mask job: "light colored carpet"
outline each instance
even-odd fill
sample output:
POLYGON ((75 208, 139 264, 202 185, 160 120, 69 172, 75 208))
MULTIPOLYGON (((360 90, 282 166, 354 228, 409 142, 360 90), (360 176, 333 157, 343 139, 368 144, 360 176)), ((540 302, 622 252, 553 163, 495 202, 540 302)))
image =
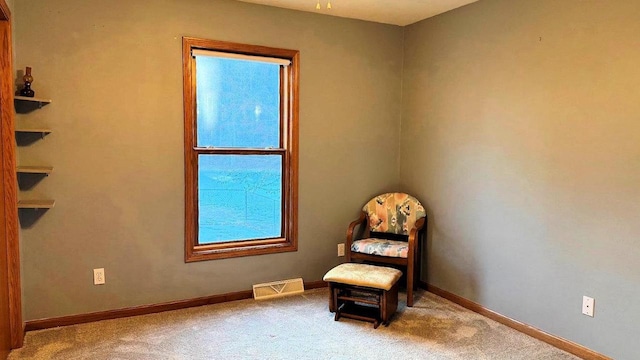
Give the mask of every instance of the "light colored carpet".
POLYGON ((576 357, 449 302, 428 292, 419 291, 414 308, 406 308, 403 299, 389 326, 374 329, 370 323, 347 319, 334 322, 333 315, 328 310, 328 289, 316 289, 297 296, 265 301, 246 300, 142 316, 29 332, 26 337, 24 348, 11 352, 9 360, 28 359, 295 359, 518 359, 577 359, 576 357))

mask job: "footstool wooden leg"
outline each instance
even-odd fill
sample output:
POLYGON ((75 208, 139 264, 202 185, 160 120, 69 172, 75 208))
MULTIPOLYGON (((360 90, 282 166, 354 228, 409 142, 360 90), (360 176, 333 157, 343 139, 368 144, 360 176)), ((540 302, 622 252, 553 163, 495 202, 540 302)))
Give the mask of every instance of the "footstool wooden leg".
POLYGON ((332 313, 336 312, 337 306, 337 290, 335 285, 331 282, 329 282, 329 309, 332 313))
POLYGON ((382 291, 382 293, 380 297, 380 306, 379 304, 380 317, 383 323, 387 322, 388 320, 388 310, 389 310, 387 305, 388 301, 387 296, 388 298, 388 292, 386 291, 382 291))

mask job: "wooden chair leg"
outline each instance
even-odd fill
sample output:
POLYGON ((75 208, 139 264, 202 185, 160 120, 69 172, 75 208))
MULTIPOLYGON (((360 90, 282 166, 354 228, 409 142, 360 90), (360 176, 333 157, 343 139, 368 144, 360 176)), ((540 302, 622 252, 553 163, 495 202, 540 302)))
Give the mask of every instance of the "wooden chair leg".
POLYGON ((407 305, 408 307, 412 307, 414 302, 413 296, 414 276, 414 265, 412 261, 409 261, 407 268, 407 284, 406 288, 407 294, 407 305))
POLYGON ((414 290, 418 290, 421 279, 422 261, 423 246, 422 242, 423 236, 420 236, 420 233, 418 233, 417 242, 417 250, 416 255, 414 261, 415 272, 414 283, 414 290))

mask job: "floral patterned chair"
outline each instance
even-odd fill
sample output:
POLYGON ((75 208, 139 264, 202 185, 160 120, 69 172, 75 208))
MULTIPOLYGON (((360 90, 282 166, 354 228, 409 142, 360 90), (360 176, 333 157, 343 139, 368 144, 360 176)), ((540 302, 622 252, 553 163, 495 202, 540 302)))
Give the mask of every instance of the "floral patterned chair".
POLYGON ((351 223, 347 231, 346 250, 346 258, 347 262, 358 260, 369 262, 406 266, 407 292, 407 306, 413 306, 413 291, 419 279, 420 265, 420 232, 426 225, 426 213, 424 208, 416 198, 404 193, 386 193, 375 197, 365 204, 359 218, 351 223), (354 239, 354 232, 356 227, 365 223, 362 239, 354 239))

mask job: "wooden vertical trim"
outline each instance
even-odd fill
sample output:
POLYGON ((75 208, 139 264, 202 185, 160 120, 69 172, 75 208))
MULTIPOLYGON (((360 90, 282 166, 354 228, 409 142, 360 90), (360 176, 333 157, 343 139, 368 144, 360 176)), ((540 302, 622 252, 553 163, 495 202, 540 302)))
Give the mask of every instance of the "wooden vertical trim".
MULTIPOLYGON (((197 215, 195 211, 196 207, 194 201, 197 197, 196 190, 194 184, 195 179, 192 168, 198 164, 194 159, 192 150, 195 144, 194 113, 195 107, 189 105, 185 102, 183 105, 184 109, 184 141, 185 181, 185 261, 188 261, 194 256, 193 252, 195 245, 196 234, 197 228, 195 222, 197 215)), ((187 38, 183 38, 183 93, 184 99, 194 99, 195 79, 192 75, 193 71, 194 61, 191 55, 191 46, 187 38)))
POLYGON ((2 43, 1 54, 2 69, 0 74, 1 78, 0 104, 2 151, 2 196, 3 218, 4 222, 2 230, 7 242, 7 249, 9 292, 9 302, 11 341, 12 348, 22 347, 23 342, 23 330, 21 296, 19 244, 18 227, 17 192, 17 178, 15 174, 16 167, 15 123, 13 87, 12 42, 11 14, 5 0, 0 0, 0 22, 2 43))
POLYGON ((0 21, 6 21, 10 22, 11 20, 11 13, 7 4, 5 0, 0 0, 0 21))
POLYGON ((290 94, 290 104, 289 115, 291 119, 289 122, 288 132, 289 168, 289 176, 288 189, 290 200, 287 205, 291 205, 288 210, 289 222, 288 237, 290 238, 292 249, 298 250, 298 189, 299 167, 299 101, 300 97, 299 90, 300 62, 300 54, 297 50, 291 59, 289 82, 290 94))

